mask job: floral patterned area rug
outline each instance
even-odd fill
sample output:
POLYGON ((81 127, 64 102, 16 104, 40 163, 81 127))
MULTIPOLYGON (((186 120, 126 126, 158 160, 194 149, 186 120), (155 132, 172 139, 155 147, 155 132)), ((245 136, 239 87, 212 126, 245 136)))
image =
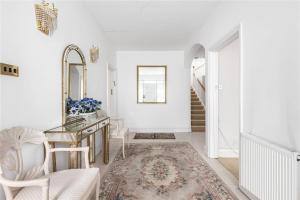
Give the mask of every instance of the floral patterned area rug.
POLYGON ((122 155, 121 148, 108 170, 101 179, 100 196, 100 200, 236 200, 237 198, 228 190, 223 182, 201 157, 195 149, 187 142, 176 142, 172 143, 131 144, 126 150, 126 159, 122 159, 122 155))

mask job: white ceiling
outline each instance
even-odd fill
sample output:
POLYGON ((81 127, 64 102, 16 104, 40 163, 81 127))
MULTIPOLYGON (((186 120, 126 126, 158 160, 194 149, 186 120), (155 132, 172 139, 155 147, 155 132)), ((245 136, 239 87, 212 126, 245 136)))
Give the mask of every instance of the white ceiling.
POLYGON ((184 44, 189 38, 192 32, 200 28, 206 18, 217 5, 217 1, 192 1, 188 0, 174 1, 120 1, 97 1, 85 1, 85 5, 87 8, 96 19, 108 38, 115 46, 117 50, 172 50, 183 49, 184 44))

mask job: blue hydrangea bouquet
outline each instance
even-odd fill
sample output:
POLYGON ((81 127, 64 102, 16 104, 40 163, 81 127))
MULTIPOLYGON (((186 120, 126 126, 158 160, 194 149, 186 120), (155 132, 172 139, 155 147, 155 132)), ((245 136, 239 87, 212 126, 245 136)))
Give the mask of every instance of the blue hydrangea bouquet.
POLYGON ((100 101, 98 101, 92 98, 84 98, 80 100, 73 100, 69 97, 66 101, 67 114, 71 115, 72 116, 83 114, 93 113, 101 109, 101 106, 102 102, 100 101))

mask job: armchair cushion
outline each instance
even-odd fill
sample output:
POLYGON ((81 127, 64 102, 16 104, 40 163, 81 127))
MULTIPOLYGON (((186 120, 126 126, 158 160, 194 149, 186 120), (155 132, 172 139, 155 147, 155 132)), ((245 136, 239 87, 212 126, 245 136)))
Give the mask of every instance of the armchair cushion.
MULTIPOLYGON (((50 179, 49 194, 49 200, 65 200, 70 199, 75 200, 86 199, 88 194, 90 193, 90 190, 94 189, 98 179, 100 178, 99 173, 99 168, 90 168, 88 169, 77 169, 65 170, 49 174, 50 179)), ((19 191, 17 195, 14 199, 17 200, 42 200, 42 192, 41 187, 26 187, 19 191)))

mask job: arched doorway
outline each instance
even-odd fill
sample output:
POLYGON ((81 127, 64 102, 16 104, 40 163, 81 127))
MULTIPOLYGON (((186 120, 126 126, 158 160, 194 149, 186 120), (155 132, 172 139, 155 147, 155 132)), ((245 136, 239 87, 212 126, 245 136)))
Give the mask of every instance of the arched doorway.
POLYGON ((191 87, 191 131, 195 133, 205 133, 206 128, 205 111, 205 78, 206 74, 205 55, 205 49, 203 45, 199 44, 194 44, 196 45, 193 45, 189 53, 189 66, 191 70, 191 83, 190 81, 191 87))

